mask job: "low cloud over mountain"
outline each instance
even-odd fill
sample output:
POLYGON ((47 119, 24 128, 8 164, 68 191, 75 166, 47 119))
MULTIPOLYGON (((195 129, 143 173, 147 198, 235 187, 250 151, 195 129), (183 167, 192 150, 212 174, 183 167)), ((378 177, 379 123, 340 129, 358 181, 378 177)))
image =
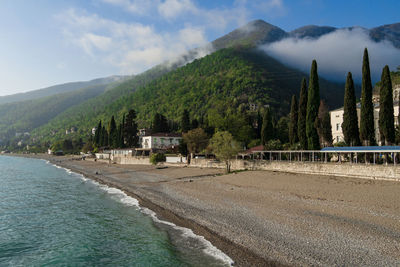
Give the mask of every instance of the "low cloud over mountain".
POLYGON ((282 40, 261 46, 259 47, 270 55, 278 59, 288 65, 302 70, 308 73, 313 59, 317 59, 319 72, 324 77, 344 82, 347 72, 351 71, 356 81, 361 81, 361 70, 363 51, 366 46, 369 52, 372 78, 374 82, 379 81, 382 69, 386 64, 393 70, 400 65, 400 50, 394 47, 392 43, 388 41, 375 42, 370 38, 368 30, 361 28, 348 28, 346 29, 340 29, 330 33, 323 35, 318 38, 305 38, 301 39, 294 37, 286 38, 282 40))

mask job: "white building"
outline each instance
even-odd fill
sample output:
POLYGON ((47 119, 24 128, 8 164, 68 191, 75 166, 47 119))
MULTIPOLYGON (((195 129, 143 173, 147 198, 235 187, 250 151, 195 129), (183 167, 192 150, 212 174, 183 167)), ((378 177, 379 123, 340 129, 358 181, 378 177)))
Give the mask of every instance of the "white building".
MULTIPOLYGON (((341 108, 331 111, 330 113, 332 132, 333 141, 334 145, 335 143, 344 141, 344 137, 343 133, 342 128, 344 109, 342 106, 341 108)), ((378 143, 380 142, 379 123, 379 103, 374 103, 374 121, 375 133, 375 137, 378 143)), ((399 124, 398 120, 399 110, 399 103, 397 100, 394 104, 394 115, 395 127, 399 124)), ((357 107, 358 126, 360 127, 360 121, 361 107, 358 102, 357 107)), ((399 89, 400 91, 400 86, 399 89)), ((398 94, 397 97, 398 99, 398 94)))
POLYGON ((163 149, 174 148, 178 146, 179 146, 182 141, 182 137, 180 134, 166 133, 155 133, 157 134, 152 134, 147 136, 143 136, 141 139, 141 148, 144 149, 163 149))

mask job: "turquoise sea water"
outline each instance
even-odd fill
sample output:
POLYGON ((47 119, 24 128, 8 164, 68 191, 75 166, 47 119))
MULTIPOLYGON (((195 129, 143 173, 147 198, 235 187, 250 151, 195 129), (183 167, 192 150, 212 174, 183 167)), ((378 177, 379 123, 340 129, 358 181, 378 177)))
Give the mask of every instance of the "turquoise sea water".
POLYGON ((194 235, 190 230, 176 227, 172 224, 158 220, 154 213, 138 206, 137 201, 119 190, 98 184, 79 175, 54 166, 42 160, 8 157, 0 156, 0 266, 224 266, 229 265, 230 259, 202 238, 194 235))

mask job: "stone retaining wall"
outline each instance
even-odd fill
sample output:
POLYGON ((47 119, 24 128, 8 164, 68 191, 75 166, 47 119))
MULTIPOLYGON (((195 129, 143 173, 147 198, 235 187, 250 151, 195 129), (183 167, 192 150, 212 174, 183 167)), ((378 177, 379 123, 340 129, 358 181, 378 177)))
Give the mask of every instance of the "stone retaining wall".
MULTIPOLYGON (((400 165, 378 165, 368 164, 334 163, 306 162, 271 161, 259 161, 233 160, 231 164, 231 170, 263 170, 310 174, 330 175, 337 176, 356 177, 360 178, 379 179, 400 181, 400 165)), ((202 159, 192 159, 190 167, 213 168, 225 168, 225 164, 214 160, 202 159)))

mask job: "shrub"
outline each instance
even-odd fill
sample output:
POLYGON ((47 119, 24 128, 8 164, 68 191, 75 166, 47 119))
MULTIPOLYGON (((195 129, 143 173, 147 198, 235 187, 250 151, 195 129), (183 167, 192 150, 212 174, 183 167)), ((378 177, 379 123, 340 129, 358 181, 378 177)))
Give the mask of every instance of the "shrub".
POLYGON ((164 154, 162 153, 153 153, 150 157, 150 161, 153 165, 157 165, 157 163, 161 162, 165 162, 166 160, 166 158, 164 154))

